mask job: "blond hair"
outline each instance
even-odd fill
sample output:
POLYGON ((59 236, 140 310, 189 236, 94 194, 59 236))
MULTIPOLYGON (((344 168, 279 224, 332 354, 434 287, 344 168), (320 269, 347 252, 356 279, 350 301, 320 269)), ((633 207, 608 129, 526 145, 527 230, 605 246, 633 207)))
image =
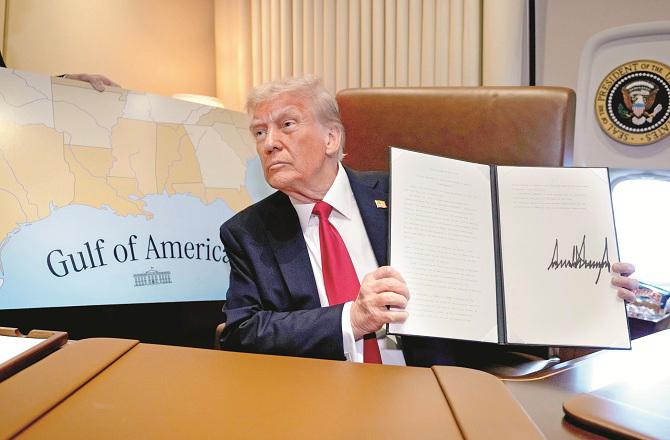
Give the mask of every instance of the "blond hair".
POLYGON ((332 94, 325 88, 319 78, 311 75, 301 77, 284 79, 270 82, 257 86, 249 93, 246 104, 247 113, 252 115, 258 105, 276 98, 281 95, 289 93, 307 101, 318 121, 326 128, 338 130, 340 137, 338 159, 342 160, 345 138, 345 130, 340 118, 339 109, 336 101, 332 94))

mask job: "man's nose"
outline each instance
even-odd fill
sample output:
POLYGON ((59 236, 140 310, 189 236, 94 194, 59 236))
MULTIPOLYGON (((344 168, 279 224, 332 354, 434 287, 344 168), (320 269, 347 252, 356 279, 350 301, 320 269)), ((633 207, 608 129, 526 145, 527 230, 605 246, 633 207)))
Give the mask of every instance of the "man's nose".
POLYGON ((268 152, 273 150, 274 149, 279 147, 279 143, 277 137, 273 128, 269 128, 266 133, 265 139, 264 142, 264 147, 268 152))

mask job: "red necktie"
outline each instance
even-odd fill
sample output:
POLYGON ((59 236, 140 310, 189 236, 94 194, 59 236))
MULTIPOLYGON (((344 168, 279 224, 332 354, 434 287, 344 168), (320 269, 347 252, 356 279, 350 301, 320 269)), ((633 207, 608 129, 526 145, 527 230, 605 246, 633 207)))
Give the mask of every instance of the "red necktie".
MULTIPOLYGON (((328 220, 333 207, 322 201, 318 201, 314 207, 313 211, 319 218, 319 231, 323 278, 330 306, 355 300, 360 288, 360 284, 352 262, 346 246, 337 230, 328 220)), ((364 337, 364 363, 382 363, 378 345, 374 333, 364 337)))

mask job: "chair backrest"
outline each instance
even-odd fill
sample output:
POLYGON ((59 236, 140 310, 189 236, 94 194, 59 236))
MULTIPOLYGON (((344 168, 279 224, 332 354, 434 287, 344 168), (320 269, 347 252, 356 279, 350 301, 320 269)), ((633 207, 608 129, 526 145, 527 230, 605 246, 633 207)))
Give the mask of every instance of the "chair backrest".
MULTIPOLYGON (((344 164, 360 170, 388 170, 389 164, 387 149, 389 145, 408 147, 416 150, 474 162, 499 165, 560 166, 571 161, 573 146, 575 103, 575 93, 571 89, 551 87, 450 87, 446 88, 383 88, 343 90, 336 95, 346 136, 344 164)), ((503 376, 519 377, 547 368, 555 363, 538 357, 530 359, 524 354, 510 353, 507 359, 514 360, 500 365, 500 359, 483 359, 478 368, 503 376)))
POLYGON ((343 90, 336 95, 346 133, 345 164, 359 170, 388 170, 388 145, 399 146, 473 162, 502 165, 561 166, 572 157, 575 107, 575 93, 571 89, 554 87, 447 87, 443 88, 380 88, 343 90))

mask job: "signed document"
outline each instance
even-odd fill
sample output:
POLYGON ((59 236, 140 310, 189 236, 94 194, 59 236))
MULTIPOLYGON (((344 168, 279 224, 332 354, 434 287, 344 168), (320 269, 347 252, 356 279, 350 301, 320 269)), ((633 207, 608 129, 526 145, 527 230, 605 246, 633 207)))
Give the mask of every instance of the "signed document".
POLYGON ((618 257, 608 172, 607 168, 568 168, 489 166, 435 156, 398 148, 391 148, 390 264, 400 271, 407 282, 411 295, 408 307, 409 317, 403 324, 389 324, 390 333, 508 344, 631 348, 624 302, 618 298, 611 282, 611 265, 618 257))

